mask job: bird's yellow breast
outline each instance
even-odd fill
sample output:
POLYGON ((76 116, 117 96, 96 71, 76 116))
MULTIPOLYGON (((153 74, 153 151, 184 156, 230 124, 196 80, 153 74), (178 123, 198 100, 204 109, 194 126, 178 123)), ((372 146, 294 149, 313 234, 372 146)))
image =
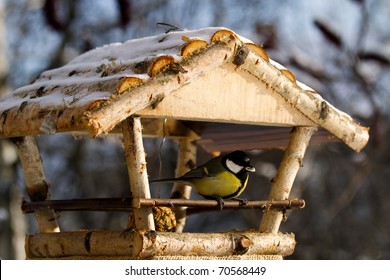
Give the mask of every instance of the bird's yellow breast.
POLYGON ((231 172, 225 171, 219 173, 215 176, 196 179, 192 181, 194 187, 198 193, 204 196, 216 197, 227 198, 235 197, 241 194, 245 187, 247 182, 247 178, 244 183, 245 184, 241 184, 241 181, 234 175, 231 172))

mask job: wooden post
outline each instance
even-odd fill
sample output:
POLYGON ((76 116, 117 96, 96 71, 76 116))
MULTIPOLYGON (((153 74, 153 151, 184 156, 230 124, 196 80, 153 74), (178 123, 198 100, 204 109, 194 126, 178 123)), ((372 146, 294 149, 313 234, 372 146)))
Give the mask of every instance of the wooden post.
MULTIPOLYGON (((12 141, 16 144, 20 160, 24 174, 26 183, 27 191, 31 200, 34 201, 43 201, 50 198, 49 192, 48 190, 49 186, 45 179, 41 158, 35 140, 32 136, 25 136, 27 137, 15 138, 12 141)), ((58 232, 60 231, 55 214, 53 210, 41 210, 35 211, 35 215, 38 226, 40 232, 58 232)))
MULTIPOLYGON (((267 200, 279 200, 288 199, 294 180, 299 169, 302 165, 305 152, 312 134, 316 131, 317 127, 295 127, 292 133, 291 138, 277 173, 273 181, 270 194, 267 200)), ((277 233, 283 218, 283 212, 270 209, 265 211, 260 227, 260 232, 277 233)))
MULTIPOLYGON (((186 138, 179 141, 179 148, 177 166, 176 173, 176 177, 180 176, 192 169, 196 166, 196 146, 192 140, 194 139, 186 138)), ((189 199, 191 194, 192 187, 188 185, 181 183, 175 183, 173 188, 171 192, 171 198, 189 199)), ((175 232, 182 232, 184 228, 186 220, 186 207, 178 207, 173 210, 176 217, 176 223, 175 232)))
MULTIPOLYGON (((139 117, 130 117, 122 122, 123 138, 130 182, 131 195, 134 199, 139 198, 151 198, 146 165, 145 153, 143 145, 141 121, 139 117)), ((155 228, 151 206, 146 208, 134 209, 133 212, 134 225, 137 230, 154 230, 155 228)))

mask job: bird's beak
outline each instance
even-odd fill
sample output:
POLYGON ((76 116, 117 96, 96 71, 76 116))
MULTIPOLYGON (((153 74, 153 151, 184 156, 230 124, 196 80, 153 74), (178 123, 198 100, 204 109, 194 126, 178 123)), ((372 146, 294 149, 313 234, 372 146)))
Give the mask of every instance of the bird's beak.
POLYGON ((251 166, 247 166, 246 168, 245 166, 245 170, 249 172, 255 172, 255 168, 251 166))

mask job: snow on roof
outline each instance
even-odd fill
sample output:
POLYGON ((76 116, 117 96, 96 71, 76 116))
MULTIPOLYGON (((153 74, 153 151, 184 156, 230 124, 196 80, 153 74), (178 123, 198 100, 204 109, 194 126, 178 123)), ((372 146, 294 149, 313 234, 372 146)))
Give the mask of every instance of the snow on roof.
POLYGON ((293 74, 282 65, 270 59, 261 47, 225 28, 212 27, 191 31, 181 31, 106 45, 84 53, 62 67, 44 72, 30 85, 19 88, 10 95, 0 99, 0 136, 11 137, 33 134, 62 132, 87 129, 94 136, 107 132, 127 117, 149 106, 155 106, 170 93, 225 63, 232 63, 256 76, 265 83, 270 85, 296 108, 312 121, 333 133, 332 126, 328 126, 328 115, 335 113, 336 118, 342 118, 345 124, 341 129, 350 130, 336 132, 336 136, 345 142, 358 140, 359 144, 353 149, 360 150, 368 140, 368 130, 353 122, 352 118, 322 99, 320 95, 308 86, 296 80, 293 74), (243 45, 248 51, 243 51, 243 57, 239 57, 237 52, 243 45), (170 77, 158 74, 167 70, 170 77), (164 89, 162 93, 157 93, 159 87, 164 89), (274 79, 275 84, 269 82, 274 79))
MULTIPOLYGON (((137 65, 142 69, 142 62, 161 56, 169 56, 173 57, 175 62, 180 63, 184 57, 180 55, 180 51, 186 40, 202 40, 210 44, 210 39, 215 32, 229 29, 216 27, 211 27, 202 29, 190 31, 182 31, 137 39, 130 40, 123 43, 112 43, 89 51, 79 56, 72 60, 67 64, 59 68, 43 72, 32 84, 20 88, 15 91, 10 99, 8 96, 0 100, 0 110, 6 110, 18 105, 27 100, 31 100, 34 96, 33 92, 43 88, 48 89, 59 84, 63 86, 73 86, 77 84, 81 84, 97 82, 102 82, 116 78, 120 79, 125 76, 137 78, 145 81, 151 77, 146 73, 141 73, 143 69, 137 70, 137 65)), ((39 102, 43 102, 47 106, 58 103, 59 100, 70 101, 65 92, 60 92, 60 94, 52 94, 39 98, 39 102)), ((97 96, 89 94, 84 96, 83 92, 78 92, 79 98, 78 102, 82 101, 89 102, 95 98, 100 99, 104 97, 103 92, 95 92, 97 96)), ((269 62, 280 70, 287 68, 270 58, 269 62)), ((302 89, 315 91, 308 86, 300 82, 297 83, 302 89)), ((254 43, 248 39, 238 36, 245 43, 254 43)))

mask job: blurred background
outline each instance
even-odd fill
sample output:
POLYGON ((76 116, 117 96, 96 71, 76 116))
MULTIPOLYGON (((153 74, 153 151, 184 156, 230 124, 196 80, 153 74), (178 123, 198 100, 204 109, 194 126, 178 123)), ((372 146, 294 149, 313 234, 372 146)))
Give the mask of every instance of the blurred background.
MULTIPOLYGON (((42 71, 62 66, 77 55, 104 44, 159 34, 166 32, 156 26, 156 22, 165 22, 189 29, 216 26, 227 27, 263 46, 271 58, 286 66, 300 80, 313 88, 332 104, 346 112, 363 125, 371 127, 369 144, 362 152, 356 153, 339 142, 309 147, 304 163, 295 182, 291 196, 306 199, 305 209, 288 212, 288 220, 282 224, 281 231, 296 233, 297 248, 289 259, 390 259, 390 147, 389 143, 390 67, 390 0, 240 0, 138 0, 0 0, 0 95, 9 94, 15 89, 33 81, 42 71)), ((129 195, 128 177, 121 140, 111 137, 104 139, 77 138, 68 135, 38 136, 37 139, 53 199, 64 199, 98 197, 120 197, 129 195)), ((9 141, 2 139, 0 145, 0 259, 24 259, 24 234, 37 232, 33 216, 20 214, 20 201, 26 194, 23 176, 14 147, 9 141)), ((195 215, 188 218, 186 231, 203 232, 258 228, 262 213, 254 209, 195 215)), ((271 180, 274 176, 283 154, 280 150, 250 151, 249 155, 257 170, 242 197, 250 199, 267 199, 271 180)), ((61 213, 60 224, 63 230, 94 229, 125 229, 127 222, 127 213, 96 213, 61 213)), ((161 139, 146 139, 145 143, 149 176, 154 179, 158 176, 159 162, 158 155, 161 139)), ((164 177, 173 176, 177 158, 177 144, 167 140, 162 147, 163 171, 164 177)), ((198 164, 209 160, 210 156, 199 148, 198 164)), ((163 193, 163 197, 169 193, 169 184, 163 193)))

